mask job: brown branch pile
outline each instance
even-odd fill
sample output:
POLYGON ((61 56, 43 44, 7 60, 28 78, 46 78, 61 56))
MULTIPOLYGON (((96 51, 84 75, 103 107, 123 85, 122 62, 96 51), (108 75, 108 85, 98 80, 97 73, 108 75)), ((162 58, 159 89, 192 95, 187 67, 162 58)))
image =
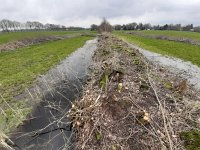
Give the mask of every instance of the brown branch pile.
POLYGON ((175 76, 163 68, 149 63, 147 61, 137 50, 131 48, 124 42, 110 35, 101 35, 99 38, 98 48, 94 57, 95 64, 93 67, 93 74, 90 81, 85 89, 82 99, 75 102, 74 103, 71 110, 68 115, 73 122, 73 126, 77 129, 77 134, 76 149, 95 150, 109 149, 114 150, 123 149, 128 150, 165 149, 183 149, 183 141, 181 141, 179 134, 184 130, 192 128, 197 125, 200 104, 199 99, 199 94, 190 88, 185 81, 180 78, 175 76))

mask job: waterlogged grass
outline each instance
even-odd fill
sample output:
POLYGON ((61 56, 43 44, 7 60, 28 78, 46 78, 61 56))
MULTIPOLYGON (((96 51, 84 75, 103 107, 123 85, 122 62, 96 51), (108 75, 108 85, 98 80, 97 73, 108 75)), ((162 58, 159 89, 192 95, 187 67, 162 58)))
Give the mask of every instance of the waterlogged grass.
POLYGON ((30 107, 28 108, 24 105, 23 100, 19 101, 20 102, 14 100, 14 96, 19 94, 32 84, 38 75, 43 74, 58 63, 75 50, 80 47, 83 46, 86 41, 92 38, 91 36, 81 36, 59 41, 50 42, 23 48, 17 50, 12 52, 0 53, 0 130, 5 130, 3 131, 8 132, 10 128, 19 124, 24 118, 30 111, 30 107))
POLYGON ((126 32, 115 32, 114 34, 123 39, 140 47, 151 51, 165 55, 167 55, 179 58, 183 60, 192 62, 192 63, 197 65, 200 66, 200 47, 194 45, 183 43, 171 41, 161 40, 157 39, 153 39, 139 36, 125 33, 126 32))
POLYGON ((0 44, 3 44, 11 41, 22 40, 28 38, 35 38, 43 36, 49 36, 58 35, 56 36, 62 35, 73 34, 84 33, 84 31, 40 31, 36 32, 16 32, 4 33, 0 33, 0 44))
POLYGON ((183 31, 174 31, 158 30, 144 30, 142 31, 136 31, 134 32, 142 33, 146 35, 160 35, 172 37, 186 38, 195 40, 200 41, 200 33, 195 32, 183 31))

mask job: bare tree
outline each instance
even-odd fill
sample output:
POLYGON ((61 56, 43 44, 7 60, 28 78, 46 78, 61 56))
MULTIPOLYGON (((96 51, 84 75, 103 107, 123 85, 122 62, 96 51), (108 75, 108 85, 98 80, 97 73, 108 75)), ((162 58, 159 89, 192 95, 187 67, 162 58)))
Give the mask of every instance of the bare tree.
POLYGON ((16 21, 13 21, 13 27, 14 31, 22 30, 21 29, 21 23, 16 21))
POLYGON ((66 27, 62 25, 48 24, 44 25, 41 23, 37 21, 27 21, 26 23, 22 23, 17 21, 13 21, 5 19, 1 20, 0 21, 0 32, 3 31, 3 32, 8 31, 6 32, 14 31, 12 32, 20 31, 24 31, 24 30, 28 31, 41 30, 46 30, 44 29, 51 30, 66 30, 66 27))
POLYGON ((36 29, 43 29, 44 27, 45 26, 41 23, 37 21, 33 21, 35 22, 32 22, 32 24, 35 30, 36 29))
POLYGON ((98 25, 92 24, 90 28, 92 32, 93 31, 97 31, 98 29, 98 25))
POLYGON ((3 20, 2 19, 0 23, 1 25, 1 29, 2 27, 3 31, 7 31, 8 32, 12 25, 12 22, 10 20, 4 19, 3 20))
POLYGON ((0 22, 0 28, 3 32, 4 30, 4 25, 2 19, 0 22))
POLYGON ((198 27, 194 27, 194 31, 196 32, 200 32, 200 26, 196 26, 198 27))
POLYGON ((104 18, 102 22, 99 27, 99 31, 100 33, 107 32, 112 32, 112 27, 108 21, 104 18))
POLYGON ((121 30, 122 28, 123 27, 119 24, 115 25, 114 24, 114 29, 117 30, 121 30))
POLYGON ((28 20, 25 24, 27 30, 32 30, 33 26, 33 23, 29 21, 28 20))

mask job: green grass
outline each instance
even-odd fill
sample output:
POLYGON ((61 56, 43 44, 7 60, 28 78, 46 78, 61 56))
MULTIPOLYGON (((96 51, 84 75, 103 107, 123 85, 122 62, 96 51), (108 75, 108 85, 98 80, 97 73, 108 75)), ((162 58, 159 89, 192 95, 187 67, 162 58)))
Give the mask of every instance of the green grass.
POLYGON ((134 32, 142 33, 146 35, 162 35, 172 37, 182 37, 195 40, 200 41, 200 33, 195 32, 183 31, 174 31, 158 30, 144 30, 142 31, 136 31, 134 32))
POLYGON ((190 130, 192 131, 186 131, 181 133, 181 139, 185 141, 185 145, 187 150, 200 150, 200 132, 195 130, 190 130))
POLYGON ((22 40, 28 38, 35 38, 43 36, 59 35, 75 34, 78 33, 82 33, 85 31, 40 31, 36 32, 16 32, 4 33, 0 33, 0 44, 3 44, 11 41, 22 40))
POLYGON ((75 50, 80 47, 83 46, 86 41, 93 37, 87 36, 79 36, 68 39, 58 41, 50 42, 23 48, 17 50, 12 52, 0 53, 0 94, 4 98, 0 97, 0 113, 1 111, 0 120, 0 131, 2 127, 3 129, 4 131, 8 131, 14 125, 18 124, 19 120, 23 120, 24 116, 31 110, 25 106, 23 102, 17 102, 13 100, 14 96, 19 94, 32 84, 39 74, 43 74, 49 70, 49 69, 57 64, 75 50), (20 110, 20 112, 16 112, 11 109, 6 105, 5 101, 15 110, 20 110), (3 109, 6 116, 3 116, 1 109, 3 109), (2 126, 6 121, 6 128, 3 127, 2 126), (20 115, 16 117, 17 114, 21 114, 20 115), (18 122, 15 122, 17 118, 18 122), (18 117, 21 116, 21 119, 18 117))
POLYGON ((192 63, 197 65, 200 66, 200 47, 198 46, 193 45, 184 43, 171 41, 155 39, 148 38, 135 35, 127 34, 123 32, 115 32, 114 34, 123 39, 138 46, 147 50, 148 50, 165 55, 167 55, 179 58, 183 60, 192 62, 192 63))

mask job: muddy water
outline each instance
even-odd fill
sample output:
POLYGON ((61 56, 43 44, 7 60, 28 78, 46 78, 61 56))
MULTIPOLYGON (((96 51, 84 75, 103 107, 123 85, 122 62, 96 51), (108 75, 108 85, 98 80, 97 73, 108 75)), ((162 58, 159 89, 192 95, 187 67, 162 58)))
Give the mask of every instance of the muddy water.
POLYGON ((92 57, 96 47, 97 39, 89 41, 81 48, 76 51, 63 61, 55 68, 50 70, 46 75, 42 76, 38 79, 38 85, 31 89, 30 96, 33 99, 42 99, 39 105, 35 108, 30 117, 18 130, 13 136, 12 139, 16 145, 15 149, 32 150, 42 150, 73 149, 73 143, 74 133, 71 129, 71 125, 69 121, 66 116, 66 112, 68 111, 71 106, 71 102, 79 96, 80 96, 82 88, 89 72, 89 67, 92 63, 92 57))
POLYGON ((186 62, 180 59, 164 56, 163 55, 152 52, 146 50, 131 44, 128 44, 132 47, 137 49, 149 60, 163 66, 168 67, 170 71, 176 74, 181 76, 182 78, 187 79, 188 82, 198 90, 200 90, 200 69, 198 66, 194 65, 190 62, 186 62))

